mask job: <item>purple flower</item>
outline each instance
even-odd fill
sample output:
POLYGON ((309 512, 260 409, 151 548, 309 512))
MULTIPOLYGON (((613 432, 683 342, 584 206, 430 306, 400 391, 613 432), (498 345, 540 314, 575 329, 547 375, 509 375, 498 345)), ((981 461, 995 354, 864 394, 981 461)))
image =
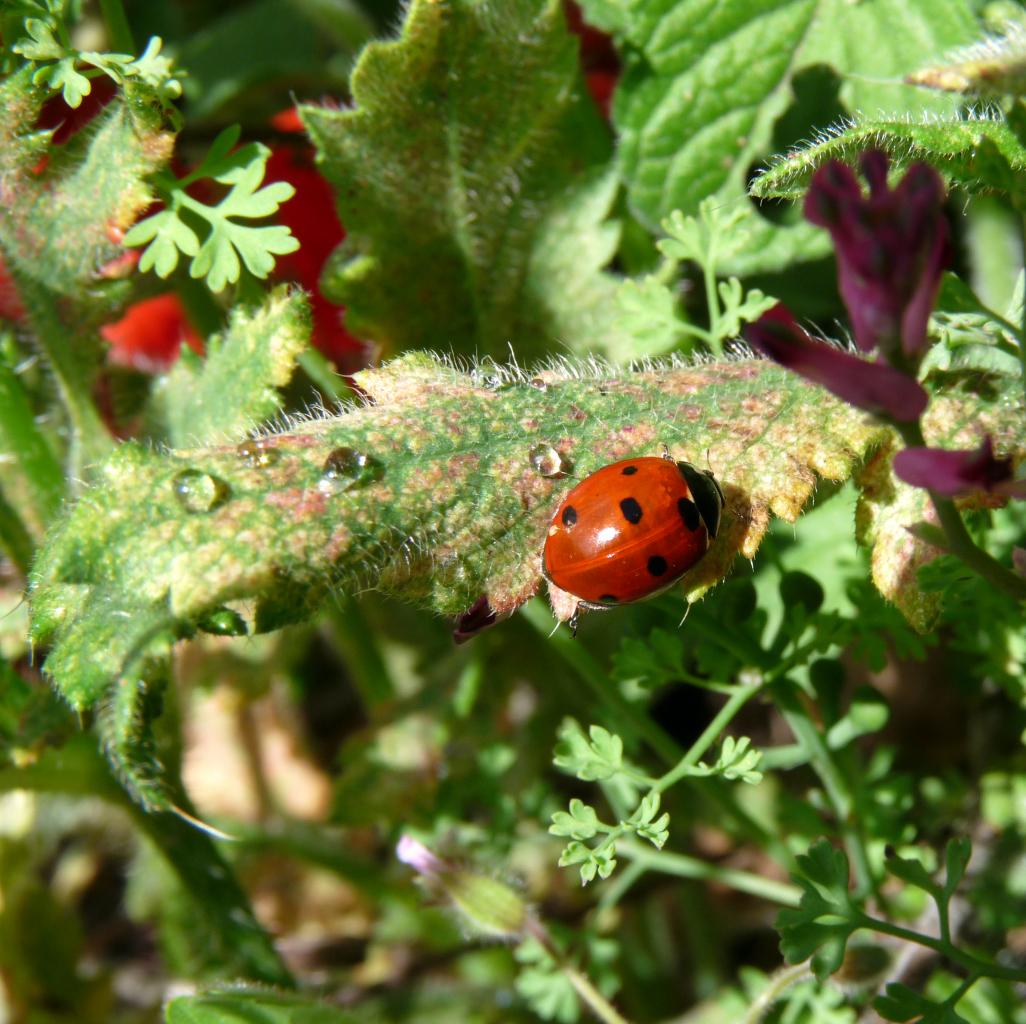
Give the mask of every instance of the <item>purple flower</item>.
POLYGON ((1013 462, 1011 458, 995 457, 992 440, 988 434, 977 450, 948 450, 925 447, 912 447, 902 450, 894 457, 893 466, 896 475, 906 483, 950 497, 982 492, 992 493, 1006 497, 1026 498, 1026 480, 1015 480, 1013 474, 1013 462))
POLYGON ((927 345, 927 324, 949 256, 949 229, 943 214, 944 188, 938 173, 925 163, 912 164, 894 190, 887 186, 888 157, 876 149, 861 155, 860 169, 869 184, 869 194, 865 196, 853 170, 839 161, 830 161, 814 173, 803 209, 808 220, 830 231, 837 254, 839 289, 850 315, 858 348, 867 352, 877 348, 889 357, 901 351, 906 358, 919 359, 927 345))
POLYGON ((928 403, 927 393, 914 379, 883 363, 872 362, 813 339, 799 325, 786 307, 778 303, 755 322, 745 326, 742 334, 754 349, 783 366, 824 387, 845 401, 875 414, 899 421, 913 421, 919 418, 928 403))

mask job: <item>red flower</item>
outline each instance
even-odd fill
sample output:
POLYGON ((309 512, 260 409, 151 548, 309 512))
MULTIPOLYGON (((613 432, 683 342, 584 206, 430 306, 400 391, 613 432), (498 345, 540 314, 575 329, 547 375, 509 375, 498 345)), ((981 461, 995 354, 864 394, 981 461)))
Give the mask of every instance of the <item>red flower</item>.
POLYGON ((199 354, 203 349, 203 342, 196 330, 190 325, 178 296, 173 293, 167 293, 135 303, 129 307, 121 319, 100 327, 100 334, 111 346, 109 357, 111 362, 144 372, 155 373, 166 371, 177 358, 183 342, 199 354))
POLYGON ((837 252, 839 289, 850 316, 858 348, 867 352, 877 348, 888 357, 900 353, 917 360, 927 345, 927 324, 949 255, 948 227, 943 214, 944 189, 939 175, 923 162, 912 165, 894 190, 887 186, 888 157, 879 150, 862 154, 859 166, 870 187, 866 197, 852 169, 837 161, 830 161, 815 172, 805 202, 805 218, 829 230, 837 252))
POLYGON ((845 401, 875 414, 901 421, 917 420, 928 404, 927 392, 914 379, 883 363, 870 361, 811 338, 799 325, 786 307, 778 303, 755 322, 745 326, 742 334, 753 348, 783 366, 824 387, 845 401))
POLYGON ((0 259, 0 319, 16 323, 20 323, 25 319, 26 313, 21 301, 20 295, 14 282, 11 278, 2 259, 0 259))
POLYGON ((568 27, 580 40, 580 63, 588 90, 605 118, 609 117, 611 100, 620 74, 620 61, 609 35, 585 23, 579 5, 569 0, 565 5, 568 27))
MULTIPOLYGON (((324 297, 319 288, 320 277, 326 261, 345 236, 337 211, 331 187, 314 167, 312 149, 279 144, 273 148, 267 166, 265 181, 285 181, 293 185, 297 192, 279 210, 278 221, 288 226, 301 244, 297 251, 277 258, 275 276, 281 280, 291 280, 300 284, 310 293, 314 324, 312 343, 344 372, 354 372, 369 364, 369 345, 347 332, 343 322, 344 308, 334 304, 324 297)), ((302 129, 293 109, 276 114, 271 123, 280 130, 302 129)))
POLYGON ((977 450, 947 450, 924 447, 909 447, 896 454, 893 461, 894 474, 907 483, 927 489, 948 497, 984 492, 1018 498, 1026 498, 1026 480, 1015 480, 1012 458, 999 458, 995 456, 991 437, 987 435, 977 450))

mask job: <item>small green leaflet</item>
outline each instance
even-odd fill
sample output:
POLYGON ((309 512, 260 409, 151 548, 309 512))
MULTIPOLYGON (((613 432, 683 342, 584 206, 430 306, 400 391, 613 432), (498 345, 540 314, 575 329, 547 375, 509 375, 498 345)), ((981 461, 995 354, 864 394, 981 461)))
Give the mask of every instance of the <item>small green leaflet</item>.
POLYGON ((136 224, 125 234, 125 246, 146 245, 138 264, 143 273, 152 269, 160 278, 167 278, 177 267, 180 254, 191 257, 189 272, 193 278, 203 278, 214 293, 239 280, 242 264, 253 276, 264 280, 274 267, 274 256, 295 252, 300 245, 285 225, 252 226, 238 221, 270 217, 296 190, 287 182, 275 182, 260 189, 271 150, 256 142, 231 152, 242 130, 237 125, 224 130, 214 142, 205 160, 194 172, 179 180, 168 174, 157 175, 154 182, 168 208, 136 224), (205 176, 231 188, 217 205, 207 205, 187 194, 186 187, 205 176))

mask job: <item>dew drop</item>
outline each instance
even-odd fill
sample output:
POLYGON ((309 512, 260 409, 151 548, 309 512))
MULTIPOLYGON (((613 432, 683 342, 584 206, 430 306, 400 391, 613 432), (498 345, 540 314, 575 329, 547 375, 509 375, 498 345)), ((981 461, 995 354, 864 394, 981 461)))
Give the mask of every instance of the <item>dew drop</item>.
POLYGON ((544 477, 549 478, 560 477, 566 475, 570 467, 569 460, 561 454, 549 444, 541 443, 531 448, 529 455, 530 462, 535 471, 544 477))
POLYGON ((232 609, 225 607, 221 607, 212 610, 202 617, 197 624, 199 628, 208 633, 223 636, 245 636, 248 631, 245 621, 239 613, 232 609))
POLYGON ((547 382, 542 377, 534 377, 529 382, 531 387, 543 392, 547 390, 548 386, 547 382))
POLYGON ((277 461, 279 454, 276 448, 266 446, 255 440, 248 440, 239 444, 236 450, 238 454, 246 464, 254 468, 266 468, 272 465, 277 461))
POLYGON ((229 497, 229 488, 223 481, 206 472, 196 469, 188 469, 180 472, 174 477, 172 483, 175 496, 184 509, 189 512, 198 513, 210 512, 224 502, 229 497))
POLYGON ((325 461, 318 487, 322 493, 331 494, 342 493, 380 480, 384 474, 384 468, 378 459, 349 447, 339 447, 331 452, 325 461))

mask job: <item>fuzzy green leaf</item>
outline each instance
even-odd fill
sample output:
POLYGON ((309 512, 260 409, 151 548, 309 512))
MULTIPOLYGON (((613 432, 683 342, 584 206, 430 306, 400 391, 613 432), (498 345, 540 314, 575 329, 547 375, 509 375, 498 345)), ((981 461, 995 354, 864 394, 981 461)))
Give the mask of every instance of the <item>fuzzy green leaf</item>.
MULTIPOLYGON (((225 336, 209 338, 206 353, 202 359, 187 349, 169 373, 157 382, 151 401, 150 415, 161 425, 157 432, 174 446, 243 440, 246 434, 276 414, 281 406, 278 390, 289 382, 299 355, 307 345, 308 309, 302 294, 281 288, 275 290, 260 308, 251 311, 239 306, 234 309, 225 336)), ((258 450, 252 458, 259 460, 258 450)))
POLYGON ((1019 135, 1000 115, 990 113, 945 120, 930 118, 920 121, 860 117, 829 132, 826 137, 808 146, 792 151, 754 179, 751 185, 752 196, 798 199, 804 192, 815 169, 830 159, 852 162, 866 148, 879 148, 888 152, 898 170, 915 161, 928 161, 951 183, 971 192, 1002 192, 1021 199, 1023 189, 1016 179, 1026 170, 1026 149, 1019 135))
POLYGON ((289 985, 290 977, 267 934, 262 930, 235 876, 209 836, 177 816, 164 813, 147 813, 127 800, 90 737, 80 733, 70 738, 62 747, 44 749, 22 766, 0 768, 0 794, 16 790, 63 794, 102 799, 126 810, 139 832, 147 836, 181 882, 191 912, 205 932, 205 936, 227 975, 270 984, 289 985))
MULTIPOLYGON (((625 67, 614 101, 613 116, 620 133, 619 162, 633 212, 652 230, 674 209, 693 214, 704 197, 715 196, 720 204, 740 204, 755 234, 752 247, 739 255, 728 268, 738 273, 779 268, 796 258, 806 260, 827 252, 808 224, 780 228, 756 215, 745 198, 748 171, 771 152, 773 127, 791 100, 790 85, 797 71, 815 65, 832 67, 843 80, 839 99, 850 111, 886 109, 897 112, 954 109, 951 99, 926 95, 900 85, 900 76, 947 48, 970 41, 976 27, 966 0, 913 0, 897 8, 884 4, 852 4, 845 0, 735 0, 727 5, 701 0, 633 0, 624 6, 619 31, 625 67), (849 39, 859 39, 859 47, 846 46, 849 39)), ((599 0, 599 17, 606 15, 606 4, 599 0)), ((585 1, 586 12, 597 3, 585 1)))
POLYGON ((607 130, 581 87, 576 43, 566 28, 562 5, 554 0, 414 0, 398 41, 373 43, 365 49, 352 76, 353 109, 303 106, 300 113, 319 152, 322 170, 335 187, 347 238, 324 275, 324 289, 347 308, 347 324, 360 336, 375 339, 387 349, 444 346, 465 353, 505 355, 510 347, 530 358, 558 343, 577 351, 600 347, 619 355, 624 341, 613 330, 614 280, 600 271, 617 248, 618 226, 605 220, 618 184, 608 170, 611 148, 607 130))
POLYGON ((113 232, 125 229, 153 199, 146 179, 169 159, 174 137, 166 131, 159 113, 145 100, 150 93, 133 85, 117 95, 92 122, 88 131, 78 133, 53 153, 49 153, 49 133, 34 129, 46 94, 30 84, 28 70, 10 76, 0 86, 0 176, 4 184, 4 201, 0 206, 0 252, 26 314, 26 326, 52 370, 72 428, 69 476, 83 477, 86 466, 109 450, 109 437, 90 399, 91 376, 100 352, 95 326, 111 317, 128 295, 129 282, 104 278, 101 268, 124 255, 121 246, 111 240, 113 232), (39 170, 40 159, 49 158, 44 170, 39 170))
POLYGON ((727 494, 727 511, 715 546, 683 580, 683 592, 696 596, 723 577, 737 553, 753 557, 773 513, 794 520, 821 477, 842 480, 887 433, 864 416, 767 362, 750 360, 633 373, 544 371, 537 378, 499 373, 464 374, 418 354, 358 376, 358 385, 374 402, 334 417, 300 423, 264 441, 261 459, 253 459, 252 444, 159 452, 131 443, 123 445, 99 472, 98 485, 69 514, 38 559, 32 588, 36 643, 56 643, 50 656, 53 676, 72 705, 86 708, 100 697, 128 654, 142 659, 151 637, 186 634, 223 603, 244 598, 256 603, 254 629, 264 629, 309 617, 332 586, 353 590, 372 585, 453 616, 485 594, 497 613, 511 612, 535 592, 541 583, 540 557, 549 521, 565 492, 591 471, 615 458, 658 453, 665 442, 674 456, 712 464, 727 494), (540 442, 555 445, 574 466, 567 478, 544 477, 532 465, 529 451, 540 442))
POLYGON ((215 991, 193 996, 181 996, 170 1001, 165 1011, 165 1024, 353 1024, 355 1018, 344 1010, 303 997, 270 990, 250 990, 233 988, 222 992, 215 991))

